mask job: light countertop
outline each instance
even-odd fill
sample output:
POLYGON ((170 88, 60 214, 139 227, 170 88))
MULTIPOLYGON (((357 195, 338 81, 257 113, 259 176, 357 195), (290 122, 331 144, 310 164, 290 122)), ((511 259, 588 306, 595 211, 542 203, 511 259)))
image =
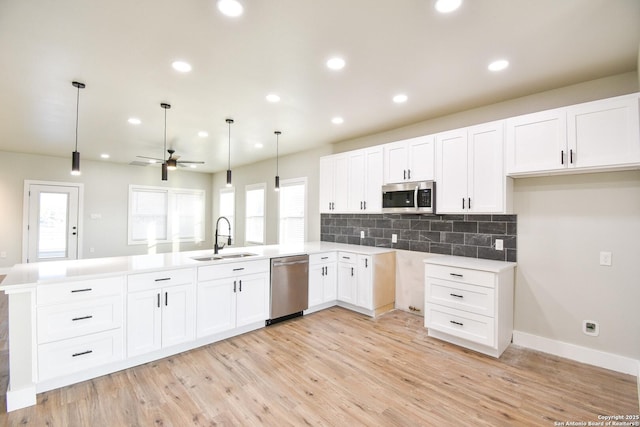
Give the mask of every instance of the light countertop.
POLYGON ((441 255, 443 256, 430 257, 424 260, 424 264, 431 264, 462 268, 468 268, 498 273, 504 270, 516 267, 517 263, 513 262, 499 261, 456 256, 441 255))
POLYGON ((0 285, 0 290, 8 293, 34 287, 40 284, 104 277, 190 267, 273 258, 301 254, 311 254, 330 251, 344 251, 370 255, 395 251, 393 249, 325 242, 308 242, 303 244, 290 246, 286 245, 274 245, 239 247, 226 248, 220 251, 220 255, 245 252, 257 255, 245 258, 233 258, 208 261, 196 261, 193 257, 213 256, 213 249, 184 252, 114 257, 18 264, 13 267, 0 285))

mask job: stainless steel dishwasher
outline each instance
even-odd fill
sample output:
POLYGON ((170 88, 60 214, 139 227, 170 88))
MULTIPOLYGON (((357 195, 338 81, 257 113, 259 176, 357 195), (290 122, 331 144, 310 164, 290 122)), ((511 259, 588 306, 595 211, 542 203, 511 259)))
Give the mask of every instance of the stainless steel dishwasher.
POLYGON ((308 255, 298 255, 271 259, 271 267, 270 318, 266 321, 266 325, 270 325, 279 321, 285 320, 302 315, 304 310, 308 308, 308 267, 309 259, 308 255))

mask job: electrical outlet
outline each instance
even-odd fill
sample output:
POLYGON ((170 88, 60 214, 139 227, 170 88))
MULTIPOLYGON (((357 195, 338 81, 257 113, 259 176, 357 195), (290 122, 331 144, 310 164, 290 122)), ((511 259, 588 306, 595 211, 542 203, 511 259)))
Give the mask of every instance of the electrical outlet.
POLYGON ((495 249, 499 251, 503 251, 503 240, 501 239, 496 239, 495 242, 495 249))
POLYGON ((362 231, 360 233, 360 238, 365 238, 365 233, 366 232, 362 231))
POLYGON ((611 266, 612 264, 612 253, 610 252, 609 252, 604 251, 600 252, 600 265, 603 266, 611 266))
POLYGON ((583 320, 583 332, 587 335, 594 336, 598 336, 599 334, 599 323, 595 321, 591 320, 583 320))
POLYGON ((397 234, 392 234, 392 243, 397 243, 397 234))

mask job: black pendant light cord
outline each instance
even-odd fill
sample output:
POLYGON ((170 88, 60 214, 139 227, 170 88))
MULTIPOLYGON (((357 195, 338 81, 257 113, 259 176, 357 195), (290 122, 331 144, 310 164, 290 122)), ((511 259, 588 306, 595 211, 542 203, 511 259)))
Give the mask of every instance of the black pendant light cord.
POLYGON ((78 130, 79 110, 79 100, 80 84, 76 85, 75 85, 77 89, 77 101, 76 118, 75 139, 75 150, 77 153, 78 141, 78 130))

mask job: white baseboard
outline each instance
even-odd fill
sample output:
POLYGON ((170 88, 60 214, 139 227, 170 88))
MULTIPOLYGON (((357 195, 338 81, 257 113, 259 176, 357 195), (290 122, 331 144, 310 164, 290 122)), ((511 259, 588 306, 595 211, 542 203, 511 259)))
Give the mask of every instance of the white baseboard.
POLYGON ((631 358, 559 341, 519 331, 513 331, 513 344, 551 354, 580 362, 631 375, 638 376, 640 383, 640 361, 631 358))

